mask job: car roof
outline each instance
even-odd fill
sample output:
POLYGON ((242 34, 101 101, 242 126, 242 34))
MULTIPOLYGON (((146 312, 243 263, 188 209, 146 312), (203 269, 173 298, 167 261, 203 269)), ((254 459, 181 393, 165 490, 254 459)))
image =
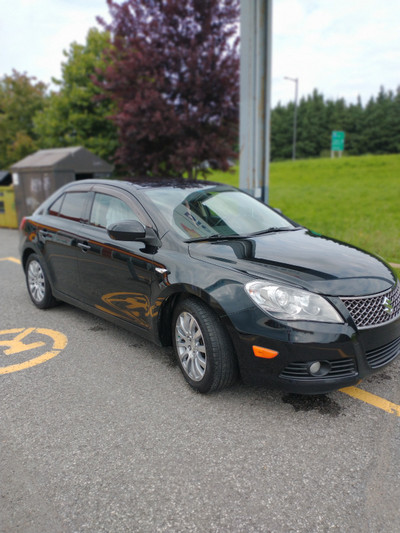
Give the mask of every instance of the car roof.
POLYGON ((217 182, 202 180, 191 180, 175 178, 145 178, 101 179, 95 178, 93 179, 80 180, 68 183, 66 188, 71 188, 78 187, 83 184, 96 185, 104 185, 116 187, 128 190, 137 190, 153 188, 177 188, 181 189, 192 188, 196 188, 201 189, 223 185, 225 188, 226 185, 217 182))
POLYGON ((36 209, 32 215, 43 213, 43 209, 47 209, 55 200, 59 196, 69 191, 76 192, 84 190, 88 191, 94 186, 104 186, 125 191, 129 193, 139 193, 152 188, 165 189, 195 189, 202 190, 218 187, 222 187, 226 190, 235 190, 234 187, 211 181, 164 178, 124 179, 112 179, 92 178, 90 179, 72 181, 63 185, 55 191, 36 209))

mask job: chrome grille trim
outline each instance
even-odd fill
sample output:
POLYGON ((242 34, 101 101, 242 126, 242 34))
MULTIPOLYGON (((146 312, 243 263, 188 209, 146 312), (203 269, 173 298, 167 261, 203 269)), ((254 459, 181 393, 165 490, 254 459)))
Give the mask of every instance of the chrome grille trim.
POLYGON ((345 378, 357 376, 357 369, 355 360, 349 358, 344 359, 329 361, 331 368, 328 374, 321 376, 312 376, 308 371, 308 369, 310 362, 293 362, 286 366, 279 376, 282 379, 293 379, 302 381, 306 381, 327 380, 337 378, 345 378))
POLYGON ((363 297, 340 297, 349 312, 358 329, 362 329, 374 327, 389 323, 397 319, 400 315, 400 285, 398 281, 397 284, 387 291, 382 293, 363 297), (389 299, 393 310, 389 313, 385 304, 389 299))

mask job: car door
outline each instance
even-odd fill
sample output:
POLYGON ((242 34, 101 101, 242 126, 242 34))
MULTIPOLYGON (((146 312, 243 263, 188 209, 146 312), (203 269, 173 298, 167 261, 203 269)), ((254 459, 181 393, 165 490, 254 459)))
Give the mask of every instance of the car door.
POLYGON ((82 187, 76 190, 70 190, 61 195, 50 207, 42 225, 38 232, 38 236, 41 244, 42 251, 54 289, 72 298, 77 298, 79 294, 79 276, 77 264, 77 257, 78 251, 77 244, 80 238, 80 233, 86 210, 89 204, 89 188, 82 187))
POLYGON ((155 279, 155 265, 153 253, 148 252, 143 242, 126 242, 116 241, 109 237, 106 229, 109 224, 123 220, 138 220, 149 227, 152 223, 145 212, 132 196, 107 187, 97 186, 93 189, 94 194, 89 219, 84 226, 78 246, 81 251, 79 255, 78 267, 80 277, 81 297, 85 302, 106 314, 114 316, 147 330, 151 328, 151 317, 156 310, 152 308, 151 299, 151 290, 152 284, 155 279))

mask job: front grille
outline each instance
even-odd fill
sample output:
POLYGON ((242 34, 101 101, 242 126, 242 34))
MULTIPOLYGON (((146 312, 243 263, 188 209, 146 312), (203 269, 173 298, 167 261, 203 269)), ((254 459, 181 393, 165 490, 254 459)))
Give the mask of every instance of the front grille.
POLYGON ((357 327, 361 329, 378 326, 395 320, 400 314, 400 285, 398 282, 395 286, 386 292, 375 295, 363 297, 342 297, 341 299, 351 316, 357 327))
POLYGON ((341 359, 339 360, 329 361, 330 369, 328 373, 322 376, 311 376, 308 369, 310 362, 294 362, 288 365, 281 373, 279 377, 283 379, 292 379, 306 381, 314 381, 317 379, 324 379, 342 378, 353 377, 357 375, 357 371, 355 361, 352 359, 341 359))
POLYGON ((372 350, 366 352, 366 358, 370 366, 375 369, 383 366, 387 364, 398 356, 400 352, 400 338, 399 338, 379 348, 372 350))

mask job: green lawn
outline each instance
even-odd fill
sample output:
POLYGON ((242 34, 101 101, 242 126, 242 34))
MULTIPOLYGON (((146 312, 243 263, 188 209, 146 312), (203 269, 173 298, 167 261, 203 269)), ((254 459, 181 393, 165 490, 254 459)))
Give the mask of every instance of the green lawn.
MULTIPOLYGON (((315 231, 353 244, 379 255, 388 261, 400 264, 400 155, 347 157, 333 159, 318 159, 278 162, 270 164, 269 204, 278 207, 288 216, 315 231)), ((236 185, 240 184, 237 167, 232 173, 214 172, 210 179, 236 185)))

